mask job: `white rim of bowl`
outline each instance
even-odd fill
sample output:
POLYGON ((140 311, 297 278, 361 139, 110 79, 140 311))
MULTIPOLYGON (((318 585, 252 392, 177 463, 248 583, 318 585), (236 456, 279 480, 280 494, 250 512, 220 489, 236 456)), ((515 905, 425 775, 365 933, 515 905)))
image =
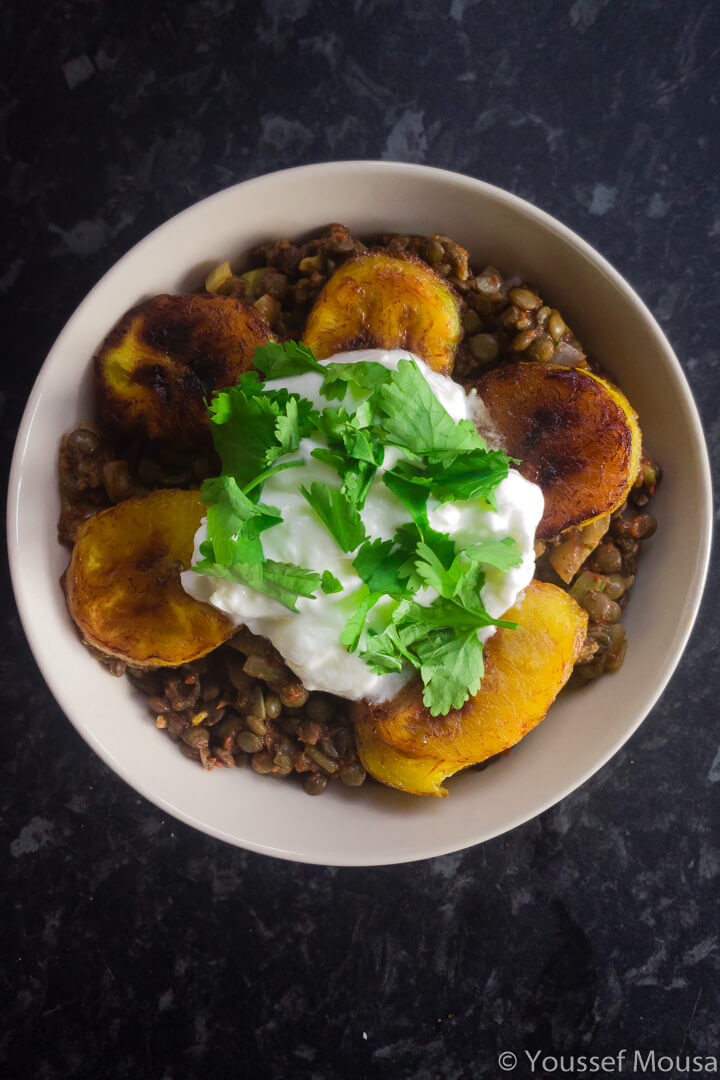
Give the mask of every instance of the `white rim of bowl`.
POLYGON ((694 626, 706 582, 712 538, 713 506, 710 464, 700 416, 681 364, 650 310, 628 282, 596 249, 551 215, 518 196, 476 178, 436 167, 400 162, 365 160, 349 160, 306 165, 267 173, 235 184, 190 205, 152 230, 125 253, 104 274, 71 315, 52 346, 36 378, 18 430, 9 477, 7 508, 7 540, 12 584, 23 629, 40 672, 68 720, 99 757, 134 790, 158 808, 207 835, 255 853, 307 864, 350 867, 403 864, 464 850, 505 834, 540 815, 579 788, 619 751, 655 706, 677 667, 694 626), (356 171, 423 174, 463 189, 482 192, 534 219, 556 233, 594 265, 641 311, 658 348, 663 352, 674 374, 691 424, 703 488, 702 514, 704 521, 692 595, 687 598, 684 626, 677 640, 673 660, 654 689, 646 708, 606 754, 558 793, 543 801, 532 813, 521 813, 504 828, 480 835, 470 845, 436 845, 424 855, 359 862, 350 859, 303 856, 237 838, 199 820, 132 779, 125 768, 72 715, 72 702, 57 682, 31 617, 32 606, 18 569, 18 515, 22 465, 34 417, 43 390, 48 360, 60 349, 71 324, 92 301, 95 294, 121 261, 139 251, 162 231, 211 202, 230 198, 235 190, 301 174, 341 172, 350 168, 356 171))

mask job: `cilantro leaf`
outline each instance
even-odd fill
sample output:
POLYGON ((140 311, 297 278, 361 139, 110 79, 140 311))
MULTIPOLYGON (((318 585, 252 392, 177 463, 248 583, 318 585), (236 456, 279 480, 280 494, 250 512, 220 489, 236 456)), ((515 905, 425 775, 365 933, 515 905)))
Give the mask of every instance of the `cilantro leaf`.
POLYGON ((404 553, 406 560, 402 568, 403 575, 407 577, 407 584, 409 591, 414 593, 424 585, 423 579, 418 575, 416 569, 417 547, 420 542, 426 543, 437 556, 444 567, 449 567, 455 556, 455 543, 448 534, 437 532, 428 526, 420 526, 413 521, 397 528, 395 532, 395 540, 404 553))
POLYGON ((483 498, 491 502, 495 509, 492 494, 497 486, 507 477, 509 465, 507 456, 501 451, 476 450, 462 454, 451 464, 433 476, 432 494, 441 502, 483 498))
POLYGON ((344 492, 321 482, 314 482, 309 489, 301 485, 301 492, 317 515, 344 552, 351 552, 366 539, 366 531, 357 507, 344 492))
POLYGON ((278 408, 269 398, 255 394, 247 395, 245 390, 243 383, 215 395, 209 407, 214 446, 222 462, 223 474, 232 476, 242 488, 251 481, 265 468, 267 451, 276 444, 275 430, 278 408))
POLYGON ((254 503, 240 488, 232 476, 224 475, 219 477, 206 480, 202 485, 201 496, 207 507, 207 528, 208 542, 212 545, 213 559, 221 563, 228 564, 238 561, 253 563, 262 560, 262 550, 259 538, 261 532, 282 521, 282 515, 278 509, 254 503))
POLYGON ((342 477, 348 466, 347 458, 341 453, 336 450, 332 450, 329 448, 321 447, 311 450, 311 456, 335 469, 342 477))
POLYGON ((362 403, 354 413, 349 413, 348 409, 331 406, 326 406, 315 418, 316 427, 324 434, 329 445, 334 446, 344 445, 346 450, 360 436, 363 440, 370 441, 375 449, 372 459, 381 464, 384 447, 378 435, 374 432, 367 431, 372 421, 372 412, 367 401, 362 403))
POLYGON ((309 371, 324 373, 324 367, 318 362, 309 348, 300 342, 289 341, 282 344, 270 342, 256 348, 254 353, 253 360, 255 367, 259 369, 267 379, 274 379, 303 374, 309 371))
POLYGON ((263 591, 292 610, 297 611, 294 599, 296 597, 314 598, 316 589, 320 586, 321 580, 320 574, 294 564, 266 559, 262 565, 263 577, 263 591))
POLYGON ((270 466, 276 458, 295 451, 298 449, 300 441, 299 413, 297 399, 293 397, 289 397, 284 409, 277 416, 274 432, 278 445, 270 448, 266 452, 266 461, 270 466))
POLYGON ((405 664, 401 646, 396 627, 391 624, 383 634, 369 634, 365 650, 360 653, 361 657, 370 668, 378 674, 388 674, 402 671, 405 664))
POLYGON ((368 427, 373 423, 374 417, 374 410, 372 401, 366 400, 359 405, 352 416, 351 422, 352 426, 359 429, 368 427))
MULTIPOLYGON (((367 634, 366 650, 360 654, 379 673, 401 670, 406 662, 417 669, 420 665, 418 658, 409 651, 395 622, 391 622, 382 633, 372 632, 367 634)), ((401 621, 402 608, 400 605, 393 616, 401 621)))
POLYGON ((423 542, 432 550, 445 568, 450 566, 455 556, 455 544, 450 534, 437 531, 428 526, 421 529, 416 522, 409 522, 397 528, 395 532, 395 540, 410 556, 414 556, 418 543, 423 542))
POLYGON ((343 435, 351 427, 352 415, 343 407, 326 407, 317 415, 316 427, 325 438, 330 447, 335 448, 343 446, 343 435))
POLYGON ((244 373, 238 385, 216 394, 208 408, 212 424, 212 431, 215 448, 221 459, 223 474, 233 476, 241 488, 248 491, 260 486, 270 473, 265 471, 276 459, 297 449, 300 439, 309 435, 315 426, 315 413, 311 402, 286 390, 266 391, 255 373, 244 373))
POLYGON ((325 570, 322 575, 321 584, 321 588, 324 594, 328 595, 338 593, 343 591, 343 585, 329 570, 325 570))
POLYGON ((330 447, 314 450, 311 455, 334 467, 343 480, 342 493, 361 510, 364 505, 369 489, 378 467, 383 462, 385 447, 376 432, 362 426, 369 417, 361 415, 362 406, 355 415, 351 415, 343 408, 325 408, 319 416, 318 426, 328 441, 330 447))
MULTIPOLYGON (((455 558, 447 570, 433 550, 426 544, 422 542, 417 547, 418 557, 415 564, 415 570, 424 583, 434 589, 445 600, 453 601, 466 614, 475 620, 474 625, 478 628, 489 625, 506 626, 515 625, 492 618, 487 611, 481 597, 481 592, 485 582, 485 574, 479 561, 469 561, 463 551, 455 558)), ((460 625, 459 616, 447 612, 450 619, 449 626, 460 625)), ((431 610, 437 601, 426 610, 431 610)))
POLYGON ((522 562, 522 555, 520 547, 511 536, 497 541, 484 541, 471 546, 464 550, 465 556, 474 561, 487 566, 491 566, 505 572, 512 568, 520 566, 522 562))
POLYGON ((366 541, 360 548, 353 562, 353 566, 360 577, 371 591, 392 596, 404 596, 408 594, 407 581, 407 574, 403 578, 402 569, 407 560, 405 551, 401 548, 396 548, 393 540, 377 539, 373 541, 366 541))
POLYGON ((469 419, 455 422, 433 393, 414 361, 400 360, 397 371, 391 373, 391 378, 379 390, 379 408, 383 416, 382 425, 389 442, 409 453, 411 457, 424 458, 436 463, 448 462, 467 450, 485 450, 485 444, 469 419))
MULTIPOLYGON (((251 370, 242 373, 236 386, 241 387, 245 395, 249 397, 256 396, 266 396, 267 392, 265 386, 263 377, 257 371, 251 370)), ((217 401, 225 391, 217 391, 213 396, 212 403, 206 407, 214 409, 217 401)))
POLYGON ((449 464, 434 462, 426 463, 423 468, 407 461, 399 461, 388 474, 396 485, 412 485, 425 491, 427 496, 431 495, 440 502, 458 501, 476 498, 483 498, 494 506, 493 491, 508 474, 508 459, 502 451, 475 450, 461 453, 449 464))
POLYGON ((352 463, 356 466, 348 468, 345 472, 343 480, 342 491, 353 504, 360 510, 364 507, 368 492, 377 471, 375 467, 365 463, 352 463))
POLYGON ((367 616, 376 602, 381 598, 382 594, 370 592, 364 585, 358 593, 360 600, 354 612, 348 619, 343 630, 340 635, 340 641, 351 654, 357 650, 367 616))
POLYGON ((467 699, 479 690, 484 672, 483 645, 478 639, 476 631, 470 630, 460 635, 442 631, 430 635, 415 646, 420 662, 420 673, 424 684, 423 702, 433 715, 444 715, 452 709, 460 709, 467 699))
POLYGON ((316 426, 325 437, 330 446, 343 446, 347 437, 355 437, 360 430, 368 425, 363 422, 369 418, 364 413, 356 414, 351 414, 343 407, 326 407, 317 415, 316 426))
POLYGON ((317 418, 317 426, 325 437, 331 449, 341 456, 344 449, 344 457, 359 461, 363 461, 374 466, 379 466, 383 462, 385 450, 384 444, 376 432, 369 429, 373 414, 365 412, 364 407, 367 403, 363 403, 355 414, 350 414, 343 408, 324 408, 317 418))
POLYGON ((383 633, 369 633, 362 656, 373 670, 382 673, 401 670, 406 661, 419 669, 424 688, 424 702, 433 715, 443 715, 453 708, 459 708, 470 694, 476 693, 483 675, 482 646, 477 637, 477 630, 486 625, 511 626, 515 625, 491 617, 482 604, 479 593, 482 571, 477 563, 464 567, 457 556, 448 571, 427 545, 421 545, 421 554, 437 577, 436 582, 453 597, 439 596, 429 605, 424 606, 411 599, 401 600, 393 612, 391 624, 383 633))
POLYGON ((368 492, 377 470, 375 466, 365 462, 352 459, 338 451, 327 448, 318 448, 311 451, 311 456, 335 469, 343 481, 341 491, 360 511, 364 506, 368 492))
POLYGON ((433 589, 441 596, 448 598, 453 598, 461 573, 459 562, 456 558, 448 569, 433 549, 423 541, 419 541, 416 550, 418 557, 415 562, 415 570, 423 583, 433 589))
POLYGON ((414 667, 418 668, 423 682, 423 702, 433 716, 443 716, 453 709, 460 709, 468 697, 478 692, 484 674, 483 647, 474 629, 459 633, 449 630, 436 630, 418 640, 411 646, 415 654, 408 652, 401 639, 410 637, 392 625, 383 635, 369 635, 367 649, 360 654, 370 668, 380 674, 402 671, 407 656, 414 667))
POLYGON ((385 485, 402 503, 408 511, 416 524, 421 527, 429 527, 428 523, 427 508, 428 490, 411 482, 394 470, 383 472, 382 480, 385 485))
MULTIPOLYGON (((481 597, 481 591, 485 583, 485 575, 480 563, 466 563, 463 555, 457 558, 457 564, 464 563, 464 568, 459 572, 452 599, 462 606, 464 610, 475 615, 480 626, 493 625, 500 625, 500 623, 492 618, 486 610, 481 597)), ((451 572, 456 568, 454 562, 451 572)))
POLYGON ((242 374, 240 384, 247 396, 262 396, 271 402, 275 408, 276 416, 287 412, 288 402, 292 400, 296 403, 298 414, 298 424, 300 438, 309 436, 315 428, 318 415, 311 401, 294 392, 290 392, 285 388, 270 388, 260 381, 256 373, 251 372, 242 374))
POLYGON ((270 597, 294 612, 298 611, 296 602, 299 596, 314 599, 316 589, 320 586, 321 578, 320 574, 290 563, 278 562, 271 559, 262 562, 250 563, 236 562, 230 565, 206 562, 195 565, 193 569, 197 572, 231 581, 245 586, 270 597))
POLYGON ((346 452, 352 459, 370 464, 377 467, 383 463, 385 448, 377 436, 366 430, 357 430, 351 428, 343 433, 343 442, 346 452))
POLYGON ((405 612, 395 612, 394 619, 399 615, 399 624, 402 638, 406 645, 411 644, 435 630, 475 630, 488 625, 502 625, 499 621, 494 619, 486 612, 468 610, 452 600, 439 596, 426 606, 410 600, 405 612))
POLYGON ((325 375, 321 393, 329 400, 336 399, 342 401, 345 397, 346 391, 349 385, 357 393, 373 393, 391 377, 391 371, 382 364, 372 361, 360 361, 352 363, 330 363, 323 365, 325 375))

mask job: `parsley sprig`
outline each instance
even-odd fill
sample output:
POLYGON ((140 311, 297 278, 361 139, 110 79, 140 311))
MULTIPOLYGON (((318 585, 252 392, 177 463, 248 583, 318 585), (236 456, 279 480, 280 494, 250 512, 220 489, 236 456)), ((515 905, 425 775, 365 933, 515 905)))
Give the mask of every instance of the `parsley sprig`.
POLYGON ((434 716, 461 706, 478 688, 484 672, 479 629, 515 625, 490 617, 481 599, 487 569, 502 573, 519 564, 520 553, 513 539, 479 543, 458 551, 452 537, 429 527, 428 504, 481 498, 493 509, 496 486, 507 476, 509 459, 500 451, 489 451, 470 420, 455 421, 434 395, 414 360, 401 360, 396 371, 374 362, 321 364, 302 342, 270 343, 255 350, 255 371, 243 375, 238 385, 215 395, 209 407, 215 448, 222 462, 222 475, 205 482, 201 494, 207 506, 207 535, 194 570, 240 584, 266 595, 296 613, 298 600, 336 594, 349 612, 340 641, 379 674, 416 669, 423 683, 423 701, 434 716), (351 560, 362 586, 348 595, 335 575, 265 558, 261 535, 282 521, 281 510, 260 500, 265 483, 280 470, 305 466, 300 443, 309 437, 324 443, 311 456, 333 469, 338 483, 315 482, 297 485, 317 518, 351 560), (388 539, 369 536, 361 513, 390 447, 394 464, 382 472, 382 481, 406 508, 409 520, 388 539), (330 404, 320 408, 299 394, 272 385, 272 381, 309 373, 321 377, 319 392, 330 404))

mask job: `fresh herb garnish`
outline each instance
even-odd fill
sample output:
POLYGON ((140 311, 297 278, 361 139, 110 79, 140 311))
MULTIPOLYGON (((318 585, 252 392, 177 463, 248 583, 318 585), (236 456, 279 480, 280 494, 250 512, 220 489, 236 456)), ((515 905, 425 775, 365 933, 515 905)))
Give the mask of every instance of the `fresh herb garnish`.
POLYGON ((472 545, 464 550, 465 556, 476 562, 493 567, 504 572, 521 565, 522 555, 518 544, 513 538, 508 537, 498 541, 487 541, 472 545))
POLYGON ((232 477, 240 488, 251 482, 268 464, 266 456, 269 449, 276 445, 275 427, 280 408, 271 399, 255 393, 246 394, 246 387, 241 384, 215 395, 209 407, 215 449, 221 459, 223 475, 232 477))
POLYGON ((361 654, 368 664, 379 673, 401 669, 403 659, 419 670, 424 687, 423 700, 433 715, 443 715, 453 708, 459 708, 469 696, 477 691, 483 673, 482 646, 476 631, 491 625, 514 628, 516 624, 492 618, 483 605, 480 594, 484 581, 484 574, 478 563, 467 562, 462 553, 454 558, 448 569, 429 545, 422 541, 417 546, 416 572, 424 584, 438 592, 438 597, 425 607, 413 600, 401 602, 394 611, 391 626, 381 634, 368 633, 366 648, 361 654))
POLYGON ((324 380, 321 392, 329 400, 335 399, 343 401, 349 386, 358 393, 373 393, 390 379, 392 372, 382 364, 372 361, 361 361, 354 363, 329 363, 323 366, 324 380))
POLYGON ((256 488, 258 476, 277 458, 297 448, 300 439, 310 434, 314 426, 314 412, 311 403, 283 390, 265 392, 255 373, 245 373, 238 385, 216 394, 208 407, 215 449, 221 459, 223 475, 231 475, 242 489, 251 484, 256 488))
MULTIPOLYGON (((452 502, 470 499, 483 498, 494 507, 493 494, 497 486, 508 475, 508 459, 502 452, 479 449, 460 453, 450 465, 434 463, 418 467, 407 461, 401 461, 385 475, 385 483, 405 490, 407 498, 411 498, 407 484, 425 490, 425 498, 431 495, 439 502, 452 502)), ((419 501, 422 497, 419 491, 415 497, 419 501)))
POLYGON ((360 548, 353 562, 353 566, 361 579, 371 591, 395 597, 404 597, 409 595, 407 580, 409 573, 402 573, 407 563, 407 552, 401 547, 397 547, 394 541, 377 539, 373 541, 366 541, 360 548))
POLYGON ((252 502, 240 488, 232 475, 223 475, 204 482, 201 493, 207 508, 207 538, 200 546, 201 560, 192 567, 196 572, 233 581, 247 586, 274 598, 291 610, 297 611, 296 601, 299 596, 312 597, 320 584, 320 575, 293 564, 264 560, 260 534, 283 520, 278 508, 252 502))
POLYGON ((254 365, 269 380, 313 372, 324 374, 325 369, 316 359, 311 350, 301 342, 289 341, 282 344, 270 343, 256 348, 253 359, 254 365))
POLYGON ((294 612, 298 611, 296 602, 299 597, 314 598, 317 590, 321 583, 321 575, 293 564, 266 559, 261 562, 248 563, 234 562, 230 565, 215 563, 206 560, 193 566, 194 571, 241 584, 270 597, 294 612))
POLYGON ((301 436, 300 432, 299 413, 297 399, 290 397, 284 410, 278 414, 275 424, 275 435, 278 446, 269 448, 266 454, 266 461, 270 464, 278 457, 298 450, 301 436))
POLYGON ((423 684, 423 702, 433 715, 443 715, 451 709, 460 709, 467 699, 478 691, 484 674, 483 647, 478 639, 476 629, 472 628, 464 632, 440 631, 427 636, 416 644, 415 650, 420 662, 420 673, 423 684))
POLYGON ((300 490, 316 514, 344 552, 352 552, 367 536, 358 508, 342 490, 332 488, 324 483, 314 481, 309 489, 301 485, 300 490))
POLYGON ((275 508, 254 503, 239 487, 234 477, 229 474, 204 481, 200 494, 207 507, 208 542, 212 545, 211 561, 230 565, 235 562, 251 563, 262 561, 262 550, 259 538, 262 531, 275 525, 283 519, 280 511, 275 508))
POLYGON ((358 603, 354 612, 348 619, 340 636, 340 641, 351 654, 357 650, 364 627, 367 616, 374 605, 381 597, 382 593, 370 591, 366 585, 357 593, 358 603))
POLYGON ((401 502, 408 511, 413 521, 419 526, 428 526, 428 520, 427 503, 429 492, 426 486, 416 484, 404 476, 397 470, 391 470, 383 473, 383 482, 389 489, 401 502))
POLYGON ((251 481, 245 485, 244 492, 248 494, 254 491, 257 487, 262 485, 270 477, 282 471, 292 468, 301 467, 306 463, 301 459, 284 462, 279 462, 260 473, 251 481))
POLYGON ((422 541, 432 550, 444 566, 449 567, 455 555, 455 544, 449 534, 436 531, 428 526, 421 529, 416 523, 412 522, 401 526, 396 530, 395 535, 396 542, 405 549, 409 556, 414 556, 418 543, 422 541))
POLYGON ((415 363, 410 360, 400 360, 397 370, 379 390, 379 407, 383 415, 382 426, 388 442, 401 448, 408 458, 424 459, 429 464, 449 464, 461 453, 471 450, 485 450, 485 444, 470 420, 455 421, 435 396, 415 363))
POLYGON ((470 420, 455 421, 434 395, 414 360, 401 360, 396 371, 376 362, 321 364, 302 342, 269 343, 255 350, 255 371, 244 374, 238 385, 215 395, 209 407, 214 443, 222 463, 222 475, 204 483, 201 494, 207 506, 207 539, 201 544, 197 572, 232 581, 269 596, 296 613, 298 600, 343 593, 343 584, 329 569, 321 572, 264 557, 261 534, 283 521, 280 509, 262 501, 263 485, 281 470, 304 467, 308 458, 301 441, 311 437, 326 444, 311 450, 312 457, 333 469, 337 483, 314 482, 298 486, 314 513, 351 562, 362 586, 340 600, 349 614, 340 640, 349 652, 357 651, 371 669, 381 674, 416 669, 424 685, 423 701, 434 716, 459 707, 478 689, 483 673, 482 645, 477 636, 482 627, 515 625, 489 616, 481 597, 487 567, 502 574, 521 563, 521 550, 512 538, 480 542, 458 551, 451 535, 430 528, 430 514, 437 504, 478 498, 494 508, 494 490, 507 475, 509 459, 501 452, 488 450, 470 420), (409 514, 390 540, 368 536, 362 514, 371 485, 380 478, 409 514), (318 409, 311 401, 282 387, 267 386, 265 382, 308 373, 320 376, 319 393, 329 401, 352 401, 356 407, 340 405, 318 409), (393 457, 390 468, 382 471, 388 446, 393 457))
POLYGON ((338 593, 343 591, 343 585, 329 570, 325 570, 322 575, 321 584, 321 588, 324 594, 328 595, 338 593))

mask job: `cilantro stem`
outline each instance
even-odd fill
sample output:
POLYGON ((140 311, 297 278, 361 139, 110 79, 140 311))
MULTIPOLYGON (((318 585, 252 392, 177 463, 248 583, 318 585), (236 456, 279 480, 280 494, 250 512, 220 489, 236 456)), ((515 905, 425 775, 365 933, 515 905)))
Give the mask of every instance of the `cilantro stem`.
POLYGON ((242 489, 244 494, 248 494, 257 487, 262 484, 271 476, 286 469, 300 467, 306 463, 301 459, 274 465, 266 469, 258 475, 242 489))

